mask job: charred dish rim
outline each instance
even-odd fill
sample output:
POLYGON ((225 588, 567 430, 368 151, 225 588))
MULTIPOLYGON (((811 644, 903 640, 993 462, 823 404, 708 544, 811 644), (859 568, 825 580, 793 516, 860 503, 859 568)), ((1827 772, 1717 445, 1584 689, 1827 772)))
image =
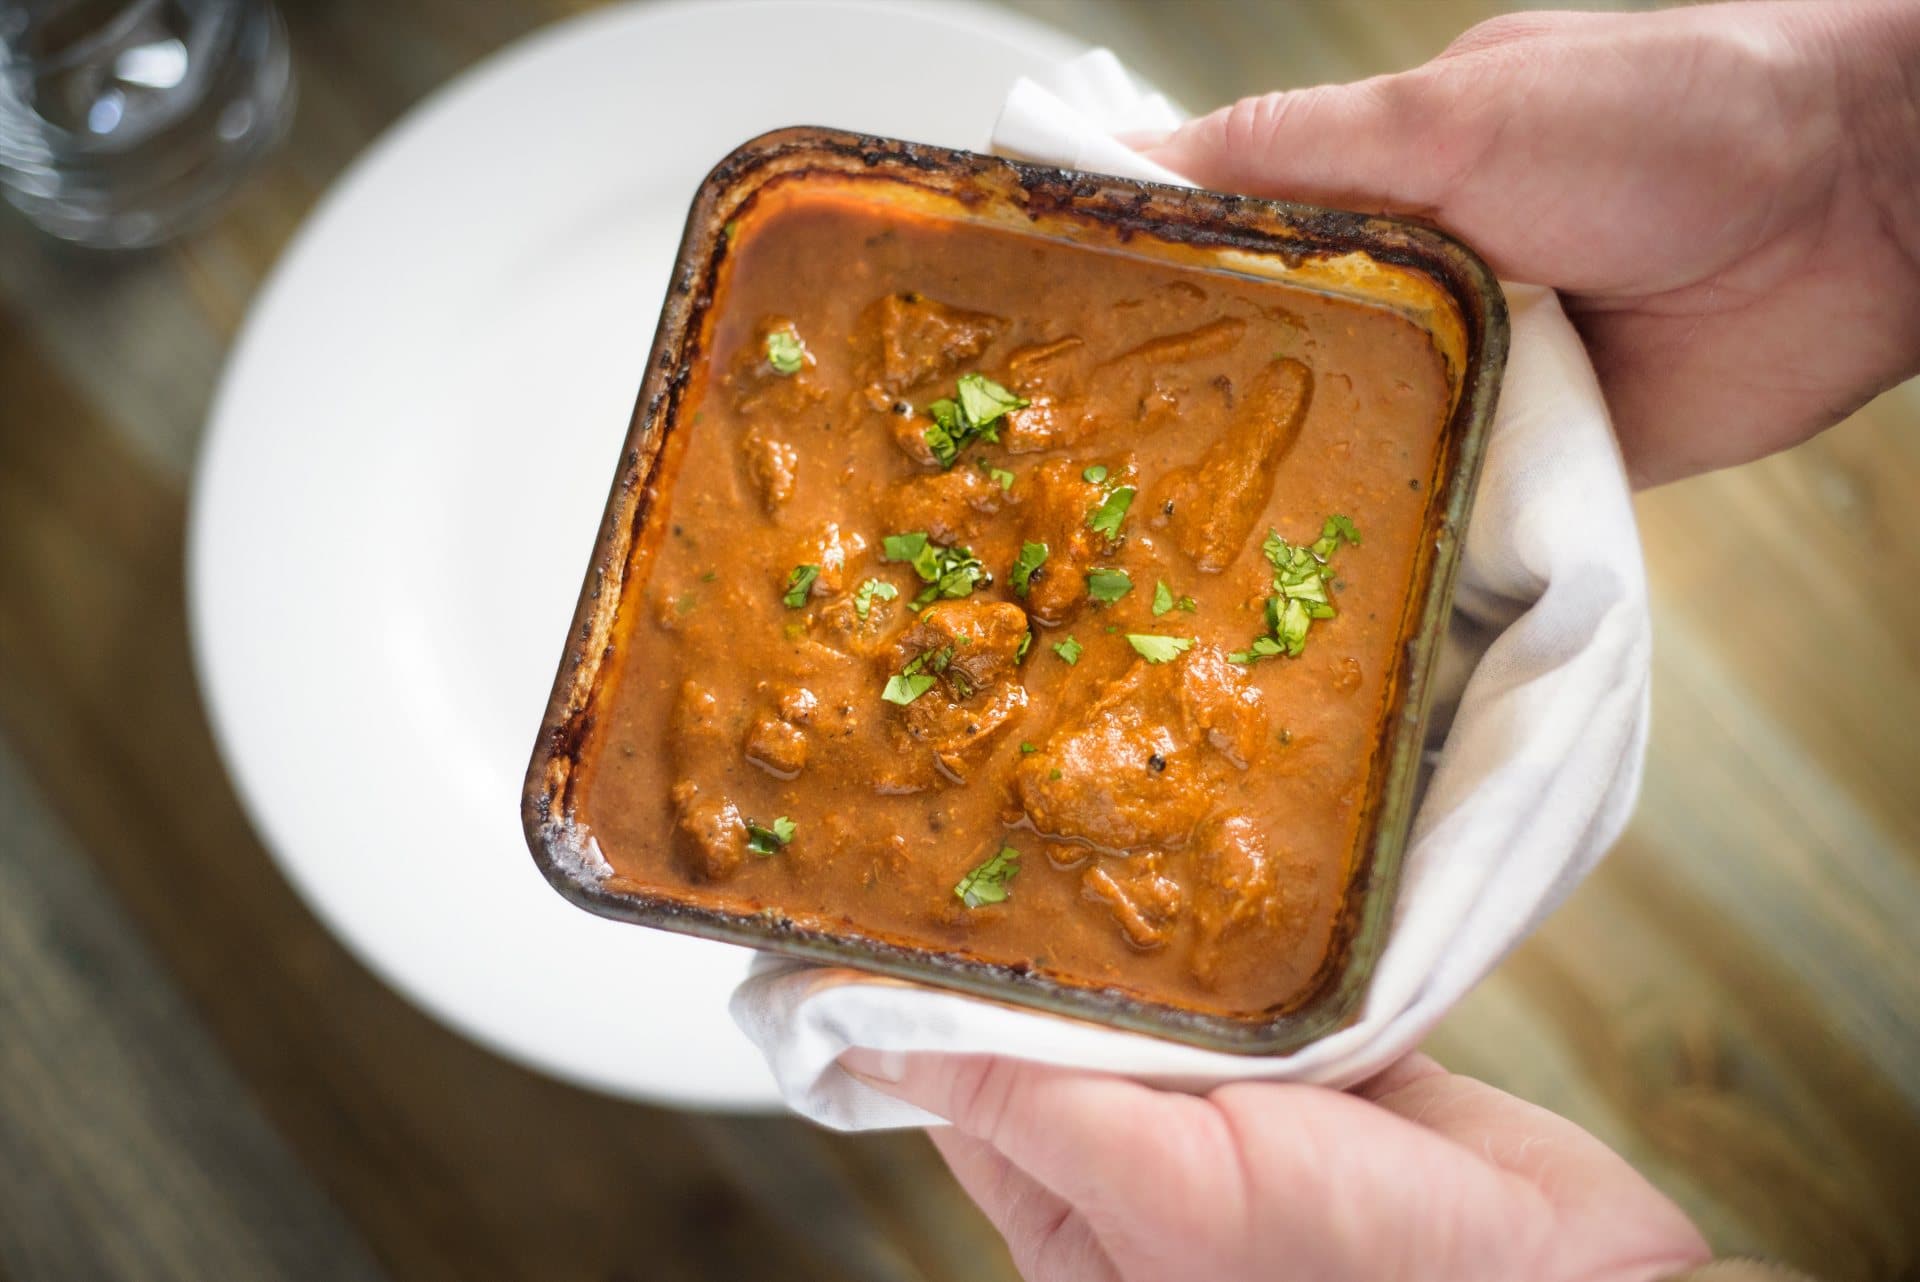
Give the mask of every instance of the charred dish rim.
POLYGON ((642 386, 522 793, 523 825, 536 862, 550 883, 570 901, 602 916, 913 980, 1229 1053, 1287 1053, 1353 1021, 1385 941, 1411 819, 1434 663, 1447 622, 1462 535, 1471 506, 1510 340, 1504 296, 1485 263, 1453 238, 1414 222, 1042 167, 966 152, 814 127, 771 131, 742 145, 712 169, 693 201, 642 386), (626 582, 646 569, 648 518, 671 480, 661 461, 704 355, 701 336, 732 236, 763 191, 793 181, 859 184, 880 199, 1076 243, 1269 279, 1389 307, 1429 333, 1446 366, 1452 402, 1428 486, 1431 499, 1405 610, 1355 856, 1331 944, 1315 981, 1288 1007, 1245 1018, 1203 1013, 965 956, 804 926, 771 909, 748 913, 712 908, 650 891, 616 876, 575 812, 597 710, 611 685, 617 620, 626 582))

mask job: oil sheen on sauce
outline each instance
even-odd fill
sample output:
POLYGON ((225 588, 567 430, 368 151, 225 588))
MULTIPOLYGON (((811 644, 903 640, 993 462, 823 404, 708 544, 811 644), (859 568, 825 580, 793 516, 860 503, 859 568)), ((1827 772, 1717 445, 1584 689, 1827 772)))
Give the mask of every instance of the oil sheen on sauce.
POLYGON ((1423 330, 1392 312, 1258 280, 925 215, 803 186, 766 198, 734 235, 710 316, 709 365, 696 377, 670 452, 671 488, 650 515, 648 571, 629 580, 616 635, 613 680, 596 720, 578 811, 620 879, 649 891, 737 911, 773 910, 805 925, 1006 965, 1191 1010, 1238 1016, 1283 1010, 1306 998, 1330 952, 1361 825, 1449 396, 1443 363, 1423 330), (1360 535, 1326 544, 1325 602, 1295 655, 1249 653, 1288 602, 1263 543, 1310 547, 1338 514, 1360 535), (975 374, 974 409, 1002 388, 1028 404, 1000 414, 945 467, 929 445, 930 409, 975 374), (925 535, 924 569, 980 564, 944 580, 954 594, 911 609, 930 585, 911 561, 887 559, 887 536, 925 535), (1028 543, 1048 550, 1022 591, 1014 572, 1028 543))

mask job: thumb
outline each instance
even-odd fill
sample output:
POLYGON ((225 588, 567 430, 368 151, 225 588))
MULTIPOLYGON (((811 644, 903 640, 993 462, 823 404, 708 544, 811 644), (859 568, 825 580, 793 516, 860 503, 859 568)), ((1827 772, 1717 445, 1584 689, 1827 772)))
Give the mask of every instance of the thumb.
POLYGON ((1189 123, 1142 151, 1145 156, 1207 188, 1352 208, 1432 215, 1442 208, 1458 174, 1468 166, 1475 143, 1456 131, 1436 131, 1430 93, 1419 72, 1248 97, 1189 123))

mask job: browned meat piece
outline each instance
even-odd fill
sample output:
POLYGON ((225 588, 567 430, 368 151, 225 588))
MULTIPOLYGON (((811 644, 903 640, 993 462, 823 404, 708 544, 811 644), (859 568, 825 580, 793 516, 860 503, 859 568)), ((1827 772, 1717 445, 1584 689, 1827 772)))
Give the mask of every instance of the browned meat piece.
POLYGON ((796 566, 812 564, 819 567, 819 573, 809 590, 814 599, 834 595, 849 586, 848 566, 866 550, 866 538, 857 531, 843 529, 837 522, 827 521, 820 524, 792 546, 786 559, 769 570, 781 595, 786 592, 790 574, 796 566))
POLYGON ((869 601, 867 619, 860 619, 854 591, 847 591, 817 609, 815 624, 820 641, 842 654, 870 658, 884 651, 900 616, 898 612, 918 587, 917 583, 890 601, 874 598, 869 601))
POLYGON ((1025 345, 1008 354, 1006 364, 1010 381, 1020 391, 1020 385, 1030 384, 1059 363, 1061 359, 1084 347, 1084 340, 1076 335, 1067 335, 1057 339, 1025 345))
POLYGON ((1109 849, 1182 846, 1229 782, 1254 761, 1263 743, 1264 717, 1259 690, 1217 647, 1201 644, 1167 664, 1138 663, 1109 685, 1076 720, 1067 722, 1016 768, 1015 786, 1029 818, 1041 833, 1083 839, 1109 849))
POLYGON ((1223 317, 1188 331, 1155 337, 1109 360, 1104 367, 1159 365, 1179 363, 1224 354, 1240 342, 1246 328, 1246 321, 1235 317, 1223 317))
POLYGON ((827 395, 817 376, 815 358, 806 352, 802 369, 787 375, 774 368, 768 357, 767 336, 775 331, 795 329, 790 319, 780 316, 764 317, 730 363, 723 382, 735 408, 743 414, 776 417, 790 421, 817 408, 827 395))
POLYGON ((888 409, 902 393, 928 381, 964 372, 962 367, 982 354, 1005 327, 1004 319, 949 306, 916 293, 886 295, 864 309, 859 320, 856 339, 861 383, 867 386, 866 401, 875 409, 888 409))
POLYGON ((1104 487, 1086 481, 1079 464, 1063 459, 1051 459, 1037 466, 1022 484, 1021 521, 1022 540, 1046 543, 1049 557, 1031 577, 1026 600, 1028 610, 1041 622, 1051 625, 1066 621, 1087 599, 1085 576, 1097 557, 1109 547, 1107 538, 1087 525, 1089 516, 1103 503, 1104 487))
POLYGON ((672 788, 671 795, 677 815, 673 838, 676 853, 692 875, 708 880, 724 880, 736 872, 746 853, 746 825, 732 801, 708 795, 690 779, 680 779, 672 788))
POLYGON ((709 688, 690 679, 683 682, 674 705, 670 727, 673 739, 677 745, 691 745, 700 741, 712 741, 725 735, 725 726, 718 700, 709 688))
POLYGON ((999 511, 1008 499, 1001 486, 978 467, 963 464, 948 471, 921 476, 885 489, 880 503, 888 533, 924 531, 938 544, 963 546, 977 539, 988 527, 988 518, 999 511))
POLYGON ((1192 912, 1197 931, 1192 961, 1195 976, 1210 981, 1217 975, 1226 950, 1237 935, 1247 928, 1274 924, 1282 915, 1275 863, 1257 826, 1245 815, 1229 814, 1208 820, 1195 834, 1192 912))
POLYGON ((1312 373, 1298 361, 1283 358, 1270 363, 1246 391, 1229 430, 1215 441, 1196 462, 1169 472, 1152 491, 1153 524, 1168 528, 1174 541, 1204 572, 1224 571, 1253 533, 1271 494, 1278 465, 1296 440, 1312 396, 1312 373))
POLYGON ((798 467, 798 453, 792 445, 768 436, 756 427, 748 431, 742 439, 742 461, 747 476, 765 511, 771 515, 794 494, 798 467))
POLYGON ((892 705, 896 738, 902 745, 925 747, 947 777, 964 780, 969 761, 993 741, 1027 705, 1027 692, 1017 677, 1018 653, 1029 629, 1025 613, 1015 604, 972 598, 930 605, 895 644, 891 672, 898 673, 924 655, 922 670, 935 677, 934 685, 907 705, 892 705))
POLYGON ((1084 896, 1106 906, 1130 943, 1140 949, 1154 949, 1166 943, 1183 901, 1180 885, 1161 871, 1162 856, 1157 851, 1124 859, 1104 858, 1095 860, 1081 877, 1084 896))
MULTIPOLYGON (((748 730, 744 746, 744 756, 753 764, 782 779, 791 779, 805 767, 809 758, 810 732, 829 737, 842 730, 844 719, 831 709, 824 709, 812 691, 801 685, 777 689, 775 713, 761 713, 748 730)), ((761 690, 767 692, 771 683, 762 683, 761 690)))
POLYGON ((1098 426, 1098 420, 1086 412, 1084 405, 1076 399, 1058 399, 1042 392, 1033 396, 1029 406, 1009 412, 1000 427, 1001 445, 1011 454, 1035 453, 1053 449, 1070 447, 1087 439, 1098 426))
POLYGON ((762 714, 750 728, 744 747, 745 757, 753 764, 781 779, 790 779, 796 776, 807 763, 807 738, 800 729, 773 715, 762 714))

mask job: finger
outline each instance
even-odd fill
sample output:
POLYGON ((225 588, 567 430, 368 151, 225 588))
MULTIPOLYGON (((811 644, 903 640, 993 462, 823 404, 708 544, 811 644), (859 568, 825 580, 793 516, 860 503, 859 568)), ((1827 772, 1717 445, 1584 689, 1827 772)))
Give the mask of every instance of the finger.
POLYGON ((1020 1272, 1032 1282, 1042 1282, 1055 1277, 1083 1282, 1119 1281, 1116 1269, 1090 1226, 1068 1203, 1011 1163, 1004 1155, 985 1142, 949 1127, 932 1129, 930 1136, 960 1184, 1004 1238, 1020 1272))
POLYGON ((1249 97, 1185 125, 1164 141, 1143 150, 1146 156, 1205 187, 1347 207, 1422 213, 1438 211, 1479 142, 1457 130, 1436 134, 1426 78, 1417 72, 1341 85, 1321 86, 1249 97))
POLYGON ((1120 1078, 999 1057, 920 1054, 882 1057, 870 1052, 852 1051, 841 1062, 878 1088, 949 1120, 958 1131, 988 1144, 1037 1181, 1089 1215, 1096 1225, 1116 1224, 1162 1204, 1169 1181, 1178 1181, 1198 1199, 1237 1197, 1239 1191, 1226 1182, 1235 1165, 1230 1136, 1216 1113, 1200 1098, 1157 1091, 1120 1078))
POLYGON ((1414 1051, 1372 1076, 1350 1088, 1350 1093, 1372 1101, 1429 1077, 1446 1075, 1447 1070, 1428 1056, 1414 1051))

